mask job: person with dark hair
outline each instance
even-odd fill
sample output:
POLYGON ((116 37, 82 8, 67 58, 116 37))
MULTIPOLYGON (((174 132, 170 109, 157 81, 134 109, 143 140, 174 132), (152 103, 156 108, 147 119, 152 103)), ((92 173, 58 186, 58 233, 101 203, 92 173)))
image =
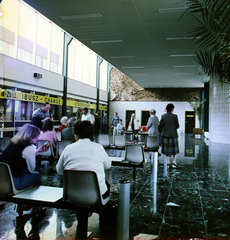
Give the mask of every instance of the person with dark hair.
POLYGON ((75 138, 73 129, 74 125, 77 120, 73 117, 72 117, 68 120, 68 124, 67 128, 63 129, 61 132, 61 140, 68 140, 74 142, 75 142, 75 138))
POLYGON ((50 113, 49 112, 50 108, 50 104, 48 102, 44 102, 41 107, 35 110, 32 115, 32 125, 36 126, 41 130, 43 124, 42 121, 43 120, 48 117, 50 117, 50 113))
POLYGON ((88 121, 79 121, 74 124, 74 133, 76 142, 70 145, 66 146, 60 157, 56 167, 58 173, 63 174, 64 169, 72 169, 91 170, 96 172, 100 185, 101 193, 104 194, 106 193, 108 189, 105 182, 105 175, 104 170, 111 168, 111 161, 107 154, 102 145, 97 143, 93 142, 93 129, 92 124, 88 121))
POLYGON ((102 134, 107 134, 108 132, 108 116, 106 111, 103 111, 102 126, 102 134))
POLYGON ((86 107, 83 107, 82 110, 82 116, 81 120, 84 121, 90 121, 92 125, 94 123, 93 116, 89 111, 90 110, 86 107))
MULTIPOLYGON (((105 179, 105 171, 111 167, 111 161, 107 154, 102 145, 94 142, 92 142, 93 134, 93 129, 92 124, 88 121, 77 121, 74 126, 74 131, 76 142, 70 145, 66 146, 60 157, 56 167, 58 174, 63 175, 64 170, 69 169, 85 170, 94 171, 97 175, 98 180, 101 193, 103 198, 109 196, 109 185, 105 179)), ((81 228, 84 223, 82 220, 80 212, 77 212, 78 224, 77 231, 77 235, 81 238, 81 228)), ((101 215, 100 220, 101 222, 101 215)))
MULTIPOLYGON (((37 127, 30 124, 25 124, 19 131, 11 140, 11 142, 2 153, 0 156, 0 161, 8 164, 11 170, 15 187, 18 191, 32 186, 41 185, 41 177, 39 172, 35 171, 36 163, 36 154, 39 152, 43 152, 48 150, 48 146, 44 145, 37 149, 35 148, 34 144, 36 144, 40 134, 40 129, 37 127)), ((32 208, 24 205, 18 205, 17 209, 18 215, 22 214, 23 210, 28 210, 32 208)))
POLYGON ((50 118, 46 118, 43 123, 40 136, 39 135, 39 140, 49 140, 51 143, 54 150, 55 152, 57 141, 58 141, 56 132, 55 131, 53 127, 53 122, 50 118))
POLYGON ((177 157, 177 153, 179 153, 178 140, 178 135, 177 130, 179 127, 179 123, 177 115, 173 114, 174 110, 174 105, 171 103, 166 106, 166 109, 167 113, 163 115, 162 115, 159 126, 159 129, 162 130, 162 153, 166 155, 167 161, 167 166, 169 167, 171 166, 169 158, 172 154, 173 156, 173 161, 172 166, 173 168, 177 168, 176 157, 177 157))

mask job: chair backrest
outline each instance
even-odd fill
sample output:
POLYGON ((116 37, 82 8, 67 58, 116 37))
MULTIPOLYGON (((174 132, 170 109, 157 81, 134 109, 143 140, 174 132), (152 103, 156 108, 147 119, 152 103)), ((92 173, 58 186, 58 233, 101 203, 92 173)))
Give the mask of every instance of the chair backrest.
POLYGON ((73 169, 69 170, 64 170, 63 187, 63 199, 64 201, 68 200, 74 203, 79 206, 84 207, 88 207, 92 205, 98 204, 102 204, 105 205, 109 200, 109 198, 103 199, 101 196, 99 185, 96 173, 92 171, 76 170, 71 170, 73 169))
POLYGON ((99 134, 98 137, 98 143, 99 143, 104 147, 109 147, 110 146, 110 142, 109 135, 107 134, 99 134))
POLYGON ((125 160, 126 160, 132 163, 139 163, 144 162, 145 158, 144 157, 144 150, 142 146, 140 145, 126 145, 125 152, 125 160))
POLYGON ((30 187, 25 189, 19 190, 16 189, 14 183, 10 168, 8 164, 1 162, 0 163, 0 196, 6 196, 10 194, 14 194, 14 195, 18 193, 22 192, 30 188, 32 187, 30 187))
POLYGON ((37 140, 36 147, 37 149, 41 146, 47 142, 51 143, 50 144, 50 146, 48 150, 44 152, 39 152, 37 155, 45 157, 54 157, 54 154, 52 144, 49 140, 37 140))
POLYGON ((8 145, 11 141, 9 137, 1 137, 0 140, 0 152, 3 152, 8 145))
POLYGON ((72 144, 72 141, 66 140, 60 140, 62 141, 58 141, 57 144, 57 150, 58 156, 60 156, 66 146, 72 144))
POLYGON ((123 135, 115 135, 114 138, 114 145, 117 147, 125 147, 126 143, 125 136, 123 135))
POLYGON ((146 141, 146 146, 149 150, 158 151, 159 145, 158 137, 151 136, 147 136, 146 141))
POLYGON ((60 142, 61 139, 61 132, 56 132, 57 138, 60 142))

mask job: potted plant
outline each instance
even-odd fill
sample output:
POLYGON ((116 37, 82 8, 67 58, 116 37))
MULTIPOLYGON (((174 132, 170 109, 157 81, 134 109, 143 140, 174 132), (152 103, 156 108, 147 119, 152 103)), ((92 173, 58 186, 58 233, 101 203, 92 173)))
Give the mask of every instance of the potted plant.
POLYGON ((193 134, 198 134, 202 135, 204 134, 204 130, 202 128, 203 111, 204 104, 206 100, 206 99, 201 100, 203 101, 197 100, 193 102, 189 101, 190 106, 192 107, 194 111, 198 118, 199 124, 199 128, 194 128, 193 130, 193 134))

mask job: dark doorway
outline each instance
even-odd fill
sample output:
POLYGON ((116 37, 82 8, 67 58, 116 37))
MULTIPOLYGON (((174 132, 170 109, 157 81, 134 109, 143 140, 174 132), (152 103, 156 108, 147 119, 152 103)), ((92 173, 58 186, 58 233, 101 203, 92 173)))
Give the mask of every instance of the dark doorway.
POLYGON ((134 112, 135 113, 137 112, 134 110, 126 110, 126 123, 125 128, 126 126, 126 131, 128 130, 130 119, 131 121, 131 116, 134 112))
POLYGON ((141 114, 141 126, 146 126, 149 118, 150 116, 150 115, 149 111, 142 111, 141 114))
POLYGON ((193 133, 193 128, 195 128, 195 112, 193 111, 186 111, 185 114, 185 133, 193 133))

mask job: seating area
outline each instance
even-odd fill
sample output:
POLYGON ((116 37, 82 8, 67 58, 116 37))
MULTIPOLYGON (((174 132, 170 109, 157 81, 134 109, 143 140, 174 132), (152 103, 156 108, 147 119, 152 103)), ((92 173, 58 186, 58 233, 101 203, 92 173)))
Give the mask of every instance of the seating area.
POLYGON ((84 225, 82 229, 83 233, 82 233, 81 237, 86 238, 87 236, 88 224, 88 214, 91 212, 95 212, 100 213, 102 210, 101 206, 106 204, 110 199, 110 196, 104 199, 101 196, 98 180, 95 172, 89 171, 67 170, 64 171, 63 188, 59 187, 41 186, 32 187, 18 191, 15 187, 14 184, 10 168, 6 163, 0 163, 0 201, 12 202, 18 204, 28 204, 32 206, 43 206, 64 209, 72 209, 78 211, 79 213, 78 217, 82 217, 84 225))

